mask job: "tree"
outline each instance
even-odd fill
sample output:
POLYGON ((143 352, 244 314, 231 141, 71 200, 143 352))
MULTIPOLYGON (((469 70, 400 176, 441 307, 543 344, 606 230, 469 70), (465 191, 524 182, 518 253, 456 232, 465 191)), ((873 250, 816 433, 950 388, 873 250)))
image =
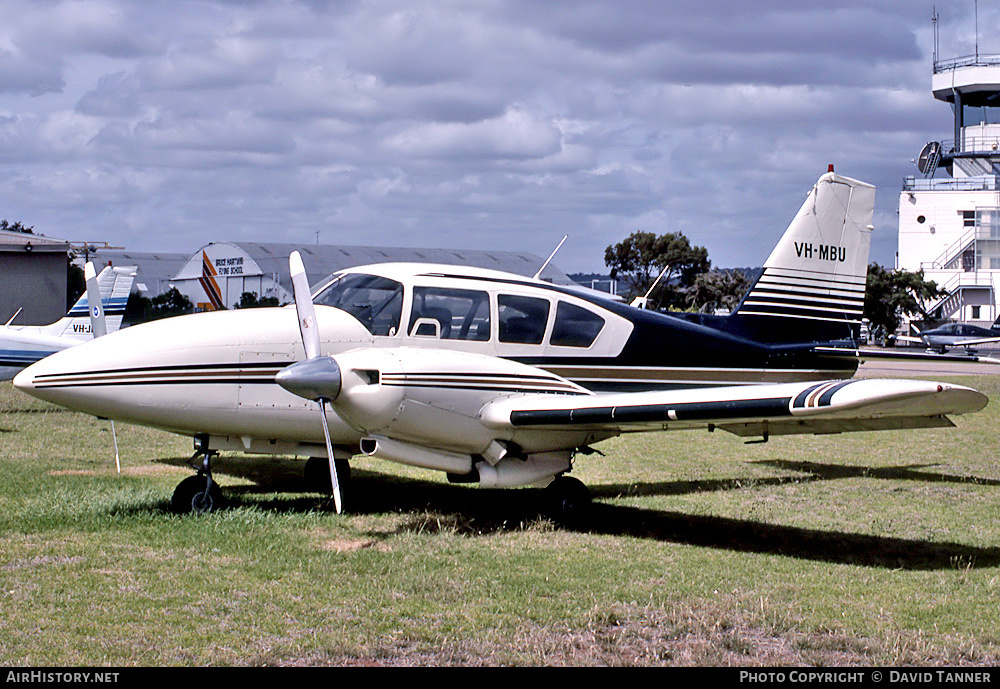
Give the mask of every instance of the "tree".
POLYGON ((242 292, 239 302, 235 306, 236 309, 267 307, 274 307, 279 306, 279 300, 275 297, 270 297, 258 298, 257 292, 242 292))
POLYGON ((132 325, 152 320, 152 300, 134 289, 130 292, 123 317, 123 324, 132 325))
POLYGON ((938 288, 935 282, 924 280, 923 271, 888 270, 874 263, 868 266, 865 297, 864 315, 870 322, 873 330, 880 327, 887 333, 894 333, 899 326, 904 316, 928 316, 924 306, 931 301, 945 296, 946 292, 938 288))
POLYGON ((711 266, 707 250, 703 247, 693 246, 683 233, 669 233, 662 235, 646 232, 635 232, 622 242, 607 247, 605 253, 605 264, 611 268, 611 277, 625 281, 629 291, 628 298, 645 295, 659 275, 663 273, 654 293, 650 295, 651 301, 662 306, 678 306, 683 304, 683 292, 693 284, 698 275, 708 271, 711 266))
POLYGON ((67 310, 73 306, 86 290, 86 281, 84 269, 77 265, 68 261, 67 278, 67 310))
POLYGON ((710 270, 697 276, 686 294, 688 306, 696 310, 706 310, 711 307, 731 311, 738 305, 750 286, 750 281, 744 272, 737 270, 710 270))
POLYGON ((19 221, 15 221, 14 223, 10 223, 5 219, 0 220, 0 231, 4 231, 17 232, 29 234, 34 234, 33 227, 26 227, 19 221))
POLYGON ((176 287, 173 287, 166 292, 156 296, 151 299, 151 308, 149 312, 149 320, 153 320, 192 313, 194 312, 194 306, 187 296, 179 292, 176 287))

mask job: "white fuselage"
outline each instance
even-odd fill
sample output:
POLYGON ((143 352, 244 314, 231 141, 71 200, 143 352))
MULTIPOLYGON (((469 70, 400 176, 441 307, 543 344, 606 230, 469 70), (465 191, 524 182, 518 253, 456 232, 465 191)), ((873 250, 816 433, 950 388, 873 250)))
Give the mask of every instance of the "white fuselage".
MULTIPOLYGON (((164 320, 129 328, 39 362, 30 369, 32 394, 77 411, 188 435, 210 435, 213 448, 268 454, 323 455, 323 434, 316 403, 287 392, 273 381, 278 371, 304 357, 294 309, 290 307, 214 312, 164 320)), ((531 371, 536 381, 526 384, 523 374, 529 367, 496 357, 415 347, 398 348, 398 341, 375 337, 349 315, 335 308, 316 307, 319 329, 323 334, 322 353, 345 361, 345 395, 350 395, 354 417, 345 421, 334 407, 328 415, 332 444, 345 455, 356 454, 360 439, 390 429, 395 439, 468 455, 484 452, 496 437, 476 417, 479 408, 501 395, 545 390, 568 394, 589 394, 586 390, 554 376, 531 371), (412 384, 420 377, 434 377, 434 384, 423 388, 412 384), (363 379, 364 371, 380 371, 377 381, 363 379), (450 374, 460 358, 462 374, 450 374), (441 376, 454 376, 442 385, 441 376)), ((518 441, 525 450, 540 451, 565 446, 568 434, 583 442, 597 437, 576 429, 571 432, 522 433, 518 441)), ((27 385, 20 377, 15 384, 27 385)))
POLYGON ((0 380, 9 380, 26 367, 39 360, 56 352, 81 343, 83 339, 67 337, 59 337, 46 334, 41 326, 33 326, 20 327, 2 326, 0 330, 0 380))

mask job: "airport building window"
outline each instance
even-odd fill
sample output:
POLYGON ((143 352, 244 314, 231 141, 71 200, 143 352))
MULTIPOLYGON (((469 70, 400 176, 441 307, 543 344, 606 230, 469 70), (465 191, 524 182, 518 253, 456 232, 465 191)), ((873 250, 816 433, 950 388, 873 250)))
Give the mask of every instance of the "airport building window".
POLYGON ((411 336, 458 340, 487 341, 490 337, 490 311, 488 294, 482 291, 424 287, 415 287, 409 326, 409 332, 411 336))
POLYGON ((586 348, 591 346, 604 326, 605 320, 596 314, 584 308, 565 302, 560 301, 557 306, 555 322, 550 340, 550 344, 557 346, 565 346, 586 348))
POLYGON ((403 289, 401 283, 385 278, 371 275, 346 273, 338 277, 316 297, 315 303, 338 308, 352 315, 366 327, 373 335, 390 336, 395 335, 398 330, 401 318, 403 289))
POLYGON ((541 344, 544 337, 550 306, 548 300, 516 295, 498 295, 499 342, 507 343, 530 344, 541 344))

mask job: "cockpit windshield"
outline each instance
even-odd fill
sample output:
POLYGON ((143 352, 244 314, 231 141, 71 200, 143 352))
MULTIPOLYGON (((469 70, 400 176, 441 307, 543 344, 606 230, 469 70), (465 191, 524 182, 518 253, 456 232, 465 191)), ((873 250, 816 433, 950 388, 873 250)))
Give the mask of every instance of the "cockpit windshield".
POLYGON ((318 294, 314 301, 317 304, 335 307, 352 315, 366 327, 373 335, 392 336, 398 332, 401 319, 403 290, 401 283, 383 277, 364 274, 344 273, 334 278, 332 282, 318 294))

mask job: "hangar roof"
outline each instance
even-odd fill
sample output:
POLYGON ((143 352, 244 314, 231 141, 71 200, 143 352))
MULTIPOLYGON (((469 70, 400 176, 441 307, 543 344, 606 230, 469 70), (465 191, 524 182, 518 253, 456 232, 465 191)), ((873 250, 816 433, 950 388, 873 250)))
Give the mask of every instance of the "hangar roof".
MULTIPOLYGON (((311 284, 317 284, 333 273, 349 267, 388 262, 412 262, 463 265, 499 270, 532 277, 545 260, 528 252, 357 246, 343 245, 312 245, 242 242, 220 242, 207 245, 191 257, 186 265, 175 277, 179 279, 189 279, 200 277, 202 272, 202 254, 226 246, 245 253, 256 265, 242 274, 247 275, 255 273, 272 276, 286 289, 291 289, 288 267, 288 257, 292 251, 299 251, 311 284)), ((573 284, 569 277, 549 263, 541 278, 560 284, 573 284)))
POLYGON ((147 295, 156 295, 168 291, 174 278, 191 257, 187 254, 163 252, 140 252, 98 249, 89 256, 98 269, 110 262, 116 266, 136 266, 135 289, 147 295))
POLYGON ((56 239, 37 234, 12 231, 0 231, 0 251, 27 251, 29 245, 34 249, 46 251, 59 251, 66 252, 69 248, 69 241, 62 239, 56 239))
MULTIPOLYGON (((471 266, 503 271, 532 277, 545 260, 529 252, 476 250, 354 246, 350 245, 309 245, 284 243, 230 242, 214 242, 191 254, 99 250, 91 256, 96 265, 110 261, 116 265, 134 265, 138 267, 136 281, 146 285, 146 292, 154 294, 165 292, 173 281, 200 278, 202 273, 203 252, 215 253, 228 246, 228 253, 241 252, 253 261, 254 266, 247 266, 243 275, 261 274, 274 277, 285 290, 291 291, 288 263, 289 254, 295 250, 300 252, 311 285, 317 285, 333 273, 349 267, 388 262, 416 262, 471 266)), ((550 262, 541 277, 556 284, 573 285, 573 281, 550 262)))

